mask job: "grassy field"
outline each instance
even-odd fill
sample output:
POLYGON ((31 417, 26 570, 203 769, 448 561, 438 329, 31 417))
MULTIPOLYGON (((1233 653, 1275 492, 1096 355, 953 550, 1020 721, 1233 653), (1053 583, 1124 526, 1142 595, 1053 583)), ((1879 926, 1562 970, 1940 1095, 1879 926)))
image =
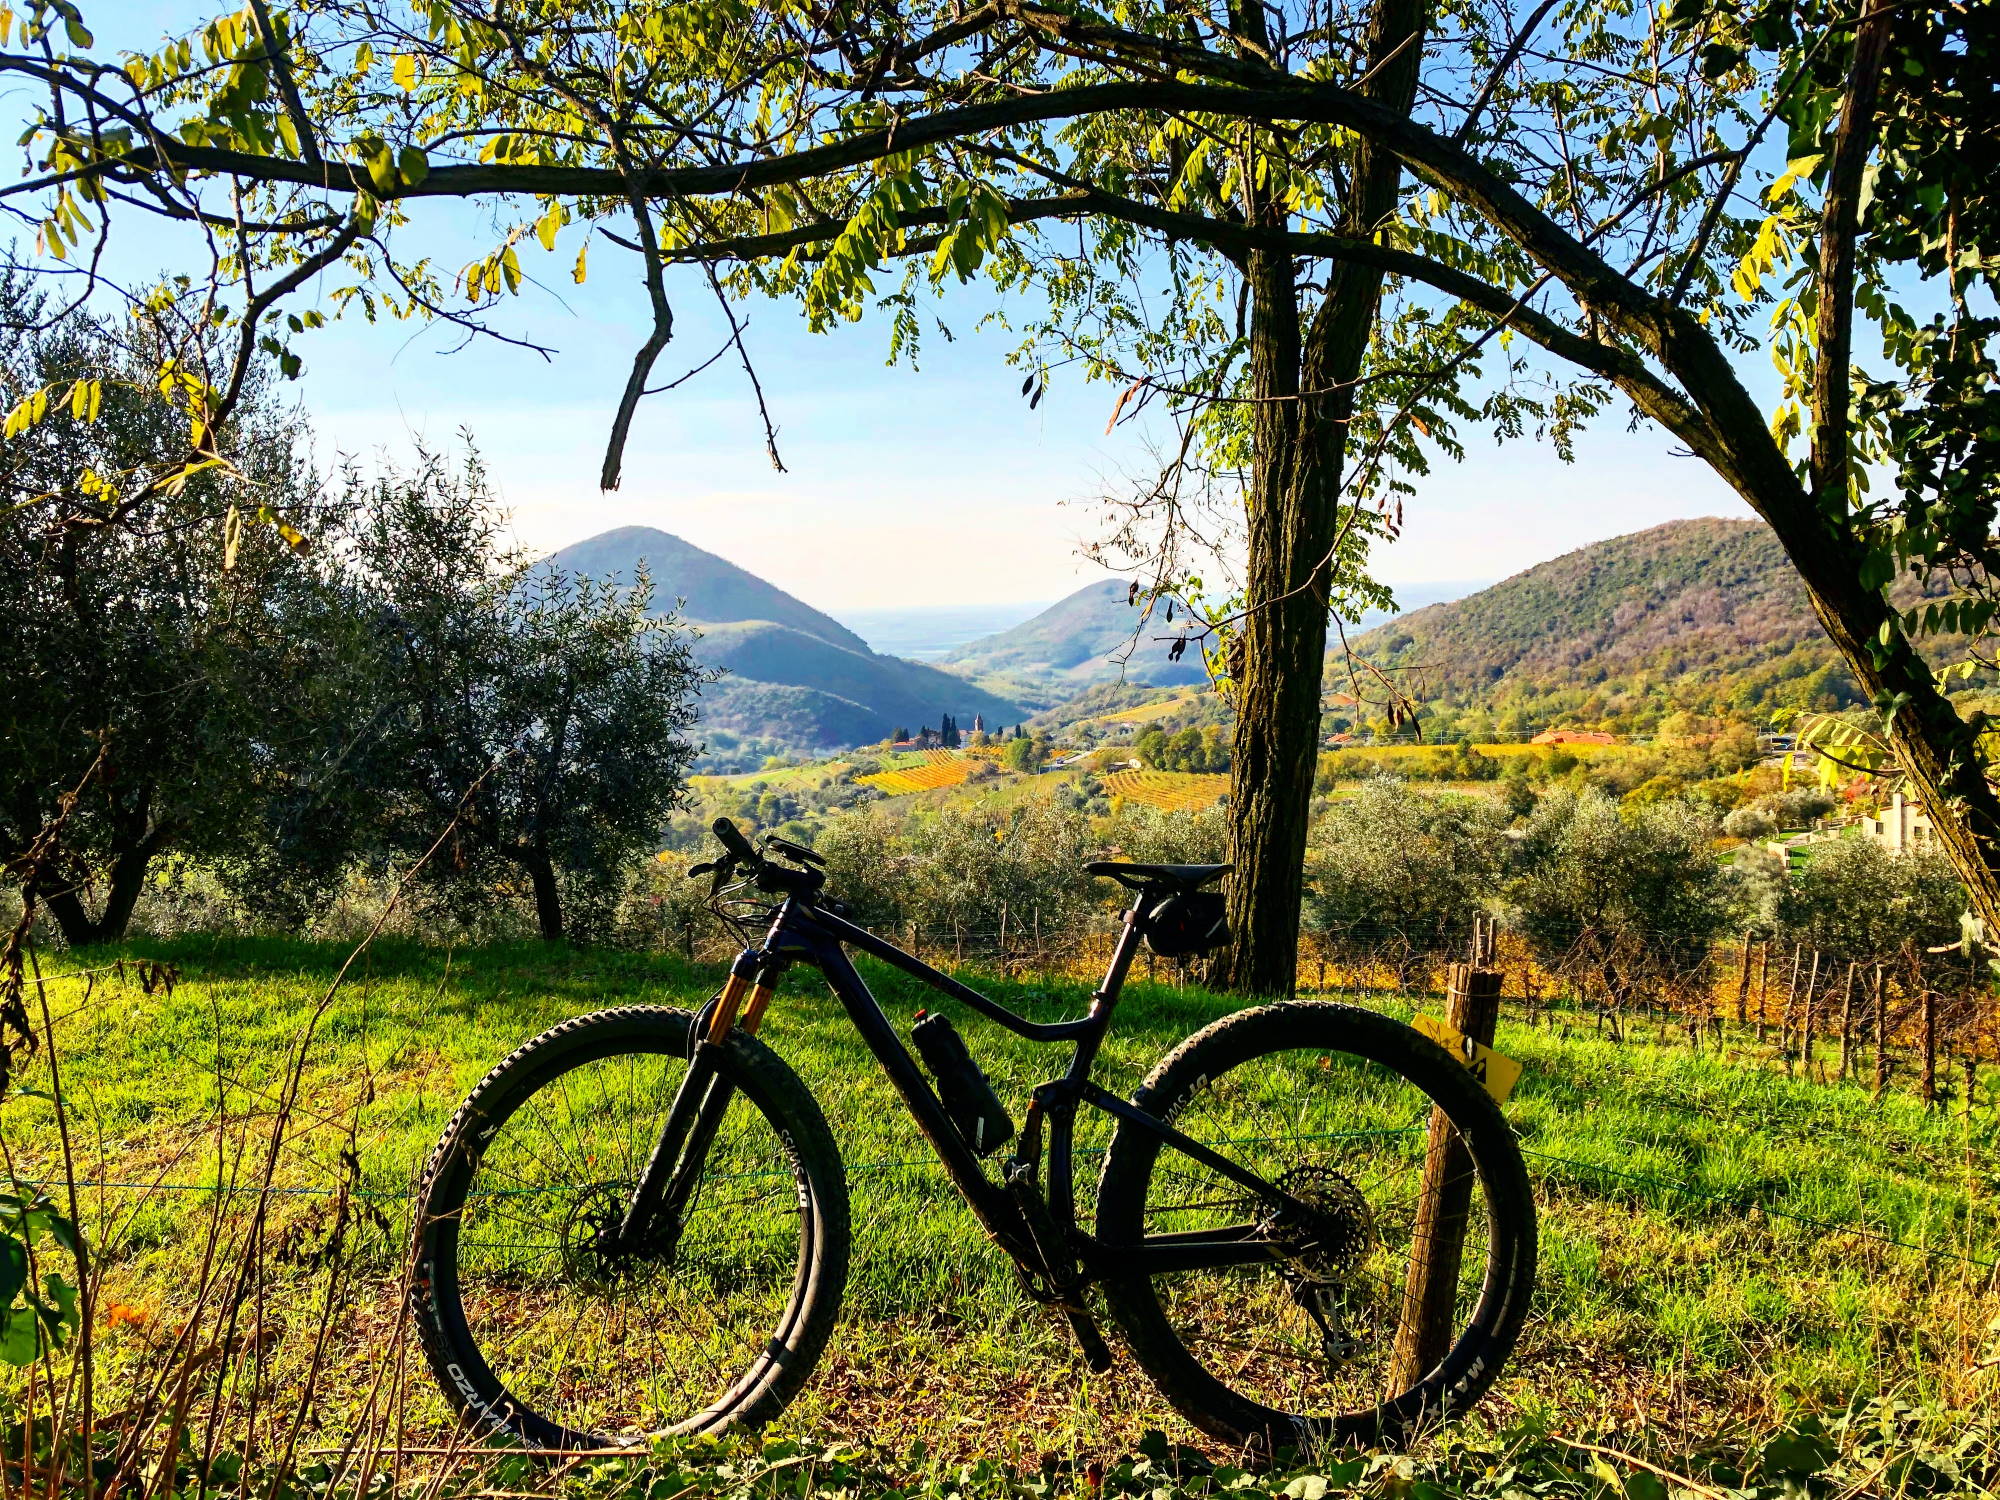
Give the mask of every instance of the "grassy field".
POLYGON ((698 790, 713 790, 727 788, 741 790, 756 786, 782 791, 816 788, 827 784, 848 769, 849 762, 838 759, 782 768, 726 775, 698 775, 689 778, 690 784, 698 790))
MULTIPOLYGON (((1529 1068, 1510 1107, 1543 1201, 1542 1288, 1528 1335, 1480 1420, 1579 1430, 1625 1425, 1701 1438, 1884 1392, 1966 1413, 1987 1411, 1995 1377, 1993 1269, 2000 1247, 1991 1105, 1948 1115, 1893 1095, 1874 1106, 1859 1088, 1812 1084, 1668 1046, 1614 1045, 1560 1014, 1551 1026, 1503 1025, 1499 1045, 1529 1068)), ((506 947, 453 952, 384 944, 368 951, 314 1021, 344 951, 285 941, 194 941, 77 957, 47 985, 83 1194, 83 1215, 108 1279, 107 1359, 135 1363, 175 1327, 223 1192, 247 1172, 291 1062, 301 1068, 303 1111, 280 1153, 269 1241, 282 1248, 273 1300, 289 1338, 313 1328, 328 1274, 313 1257, 344 1213, 366 1226, 328 1359, 329 1423, 376 1376, 395 1341, 394 1288, 409 1185, 450 1108, 496 1059, 546 1025, 601 1006, 630 1002, 697 1005, 718 981, 715 971, 643 956, 506 947), (122 957, 164 960, 179 980, 149 993, 122 957)), ((829 996, 802 976, 781 996, 765 1034, 822 1099, 851 1170, 857 1254, 844 1323, 819 1377, 786 1421, 795 1430, 1007 1460, 1126 1451, 1148 1427, 1191 1439, 1129 1360, 1094 1378, 971 1222, 829 996)), ((1134 982, 1099 1076, 1125 1091, 1178 1039, 1231 1007, 1208 993, 1134 982)), ((49 1100, 17 1090, 0 1115, 7 1158, 17 1179, 50 1181, 60 1175, 49 1100)), ((1014 1110, 1056 1059, 985 1025, 964 1025, 1014 1110)), ((1043 1018, 1079 1012, 1087 986, 991 984, 1009 1003, 1043 1018)), ((415 1431, 433 1430, 442 1409, 416 1375, 406 1411, 415 1431)), ((892 1015, 907 1015, 920 997, 896 975, 871 974, 892 1015)), ((1366 1002, 1405 1017, 1426 1002, 1369 996, 1366 1002)), ((23 1081, 48 1087, 46 1053, 23 1081)))

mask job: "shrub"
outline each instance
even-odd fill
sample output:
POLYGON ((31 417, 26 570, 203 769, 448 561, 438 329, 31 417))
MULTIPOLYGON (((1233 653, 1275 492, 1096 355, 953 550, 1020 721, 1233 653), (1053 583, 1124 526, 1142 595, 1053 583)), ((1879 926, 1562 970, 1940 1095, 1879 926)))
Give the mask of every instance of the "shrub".
POLYGON ((1014 923, 1028 920, 1038 909, 1043 923, 1059 927, 1074 924, 1097 898, 1081 867, 1101 849, 1083 810, 1046 798, 1008 809, 953 806, 902 818, 873 807, 830 817, 815 847, 828 863, 830 889, 851 905, 862 922, 890 927, 911 922, 931 933, 979 934, 998 930, 1004 909, 1014 923))
POLYGON ((1946 858, 1931 851, 1895 855, 1871 839, 1845 838, 1811 846, 1811 857, 1780 891, 1774 916, 1784 935, 1839 961, 1882 961, 1909 945, 1927 949, 1958 941, 1966 894, 1946 858))
POLYGON ((1440 797, 1414 791, 1400 781, 1382 778, 1365 783, 1353 798, 1334 805, 1313 832, 1307 855, 1307 920, 1336 945, 1391 958, 1400 972, 1412 964, 1456 951, 1473 912, 1493 896, 1506 863, 1505 810, 1487 798, 1440 797))
POLYGON ((1705 983, 1709 945, 1734 917, 1731 881, 1714 857, 1712 842, 1717 825, 1705 810, 1684 801, 1662 801, 1622 811, 1603 793, 1561 791, 1544 798, 1525 828, 1522 874, 1514 889, 1518 923, 1541 962, 1552 969, 1570 964, 1603 985, 1606 997, 1619 1003, 1643 993, 1705 983))
POLYGON ((1776 819, 1779 828, 1806 828, 1834 812, 1838 804, 1836 798, 1823 788, 1815 786, 1792 789, 1767 795, 1753 804, 1766 810, 1776 819))
POLYGON ((1722 823, 1723 832, 1732 837, 1749 841, 1763 840, 1774 836, 1778 830, 1777 821, 1768 809, 1753 806, 1736 809, 1725 816, 1722 823))

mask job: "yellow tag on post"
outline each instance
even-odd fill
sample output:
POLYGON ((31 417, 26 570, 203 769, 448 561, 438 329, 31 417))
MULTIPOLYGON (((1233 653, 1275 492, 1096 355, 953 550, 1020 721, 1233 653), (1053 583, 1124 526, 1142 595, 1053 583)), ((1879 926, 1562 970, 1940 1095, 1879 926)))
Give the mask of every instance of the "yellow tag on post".
POLYGON ((1414 1029, 1440 1044, 1462 1061, 1496 1101, 1504 1104, 1523 1072, 1522 1064, 1470 1039, 1447 1022, 1427 1015, 1418 1015, 1412 1022, 1414 1029))

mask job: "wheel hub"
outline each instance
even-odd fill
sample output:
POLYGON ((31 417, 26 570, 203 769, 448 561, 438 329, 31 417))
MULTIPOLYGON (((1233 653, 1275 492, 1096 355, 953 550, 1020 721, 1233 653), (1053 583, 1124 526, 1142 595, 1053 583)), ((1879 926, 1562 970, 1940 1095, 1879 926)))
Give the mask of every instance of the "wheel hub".
POLYGON ((561 1257, 571 1278, 592 1285, 608 1286, 629 1280, 660 1258, 657 1248, 649 1244, 629 1245, 620 1235, 632 1190, 622 1184, 604 1183, 591 1186, 578 1194, 561 1229, 561 1257))
POLYGON ((1275 1185, 1294 1201, 1283 1204, 1259 1223, 1259 1231, 1289 1270, 1305 1281, 1324 1285, 1346 1283, 1357 1274, 1377 1244, 1374 1217, 1364 1195, 1347 1176, 1330 1166, 1308 1165, 1292 1169, 1276 1179, 1275 1185))

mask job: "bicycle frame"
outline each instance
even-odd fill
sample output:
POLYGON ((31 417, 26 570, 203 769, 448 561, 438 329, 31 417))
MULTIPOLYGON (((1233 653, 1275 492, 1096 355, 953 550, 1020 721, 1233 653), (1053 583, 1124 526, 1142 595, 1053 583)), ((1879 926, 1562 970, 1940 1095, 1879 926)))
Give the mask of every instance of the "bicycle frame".
POLYGON ((1076 1108, 1085 1104, 1143 1130, 1243 1187, 1272 1211, 1304 1209, 1292 1195, 1097 1084, 1089 1077, 1140 940, 1144 893, 1127 911, 1103 981, 1082 1018, 1051 1023, 1033 1022, 839 915, 789 895, 778 908, 761 948, 745 949, 732 966, 730 984, 698 1021, 696 1052, 653 1156, 637 1187, 621 1234, 644 1235, 663 1211, 674 1220, 694 1186, 707 1145, 727 1099, 710 1050, 725 1036, 747 987, 754 998, 744 1019, 753 1030, 780 972, 799 961, 820 970, 983 1227, 1024 1270, 1070 1287, 1112 1272, 1152 1274, 1252 1263, 1269 1257, 1254 1221, 1213 1230, 1148 1236, 1138 1245, 1108 1245, 1078 1224, 1072 1151, 1076 1108), (887 963, 1034 1043, 1074 1044, 1067 1071, 1035 1088, 1013 1161, 1031 1173, 1039 1169, 1040 1126, 1047 1123, 1049 1164, 1046 1200, 1065 1253, 1080 1263, 1080 1279, 1049 1263, 1014 1189, 993 1180, 950 1120, 944 1104, 847 954, 849 947, 887 963))

